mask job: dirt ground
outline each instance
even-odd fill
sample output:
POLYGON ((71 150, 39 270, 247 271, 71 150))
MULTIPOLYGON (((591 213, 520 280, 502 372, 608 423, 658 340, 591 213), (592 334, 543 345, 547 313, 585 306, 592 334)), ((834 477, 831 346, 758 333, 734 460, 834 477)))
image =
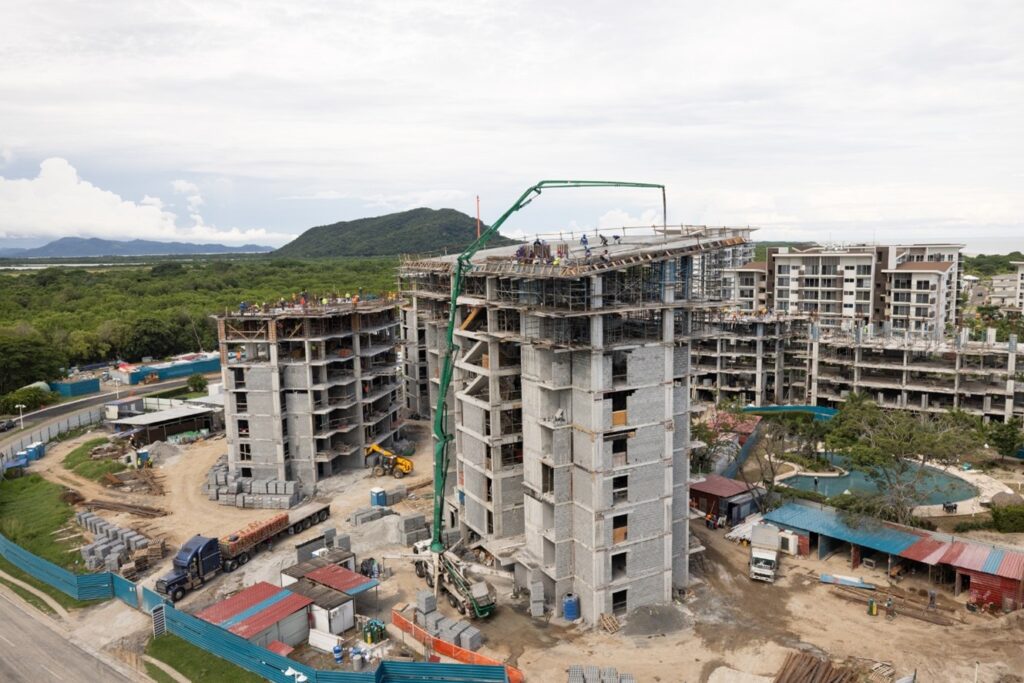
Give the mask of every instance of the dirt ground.
MULTIPOLYGON (((826 653, 836 660, 890 661, 903 675, 918 671, 919 680, 933 682, 973 681, 975 662, 980 662, 978 681, 998 682, 1002 676, 1024 671, 1024 615, 997 617, 970 614, 950 595, 942 594, 940 605, 967 622, 947 628, 900 615, 890 622, 883 616, 869 617, 864 607, 836 597, 835 590, 818 582, 820 572, 839 572, 846 561, 836 556, 829 565, 811 559, 784 558, 782 578, 775 584, 754 583, 746 575, 747 550, 724 539, 724 531, 697 531, 707 549, 703 569, 695 572, 700 582, 685 605, 676 608, 683 618, 674 620, 682 627, 645 636, 629 636, 632 614, 619 634, 567 632, 554 646, 529 650, 517 659, 530 681, 562 680, 570 663, 612 666, 634 674, 638 681, 689 682, 744 680, 738 672, 770 677, 778 671, 790 649, 826 653)), ((906 581, 897 591, 907 592, 906 581)))
MULTIPOLYGON (((826 653, 838 661, 848 658, 891 662, 902 675, 917 670, 921 681, 973 681, 975 662, 979 662, 979 681, 995 683, 1008 674, 1024 671, 1024 614, 1001 617, 970 614, 949 594, 941 593, 940 606, 963 623, 944 627, 901 616, 892 621, 867 615, 864 606, 844 600, 817 579, 819 573, 851 573, 841 555, 823 561, 784 557, 781 580, 771 585, 751 581, 746 574, 747 550, 724 539, 724 531, 694 530, 707 549, 702 563, 695 570, 696 585, 685 603, 638 611, 623 620, 623 630, 613 635, 551 619, 530 619, 524 599, 513 597, 511 581, 488 577, 498 592, 500 608, 493 618, 477 624, 486 636, 482 652, 521 667, 530 682, 561 681, 569 664, 608 665, 633 674, 639 682, 693 683, 758 680, 755 676, 774 676, 791 649, 826 653)), ((393 487, 398 481, 377 479, 360 469, 325 480, 317 496, 332 500, 332 519, 255 557, 248 565, 187 596, 181 605, 192 612, 259 580, 279 584, 279 571, 295 562, 295 544, 319 535, 324 527, 335 526, 341 534, 350 533, 359 560, 372 556, 384 562, 386 575, 377 591, 358 597, 357 612, 387 620, 392 607, 413 601, 424 584, 413 574, 409 560, 385 559, 409 549, 386 542, 385 519, 353 529, 346 520, 353 510, 369 505, 369 490, 376 486, 393 487)), ((119 494, 70 473, 59 464, 66 452, 95 435, 89 434, 56 446, 33 467, 44 476, 91 496, 165 507, 171 514, 154 520, 142 520, 122 514, 100 512, 114 522, 167 538, 176 545, 195 533, 224 534, 275 511, 241 510, 211 502, 199 490, 209 468, 226 447, 222 438, 187 446, 180 455, 157 466, 164 477, 165 495, 119 494)), ((75 630, 109 649, 142 646, 149 629, 147 617, 113 601, 73 614, 75 630)), ((413 459, 417 471, 402 481, 413 495, 393 508, 400 514, 430 512, 430 439, 425 427, 419 424, 413 435, 419 445, 413 459)), ((867 580, 884 583, 884 577, 863 569, 855 572, 867 580)), ((898 587, 901 592, 916 587, 913 576, 898 587)), ((141 581, 151 587, 162 567, 141 581)), ((450 616, 457 615, 445 602, 439 608, 450 616)))

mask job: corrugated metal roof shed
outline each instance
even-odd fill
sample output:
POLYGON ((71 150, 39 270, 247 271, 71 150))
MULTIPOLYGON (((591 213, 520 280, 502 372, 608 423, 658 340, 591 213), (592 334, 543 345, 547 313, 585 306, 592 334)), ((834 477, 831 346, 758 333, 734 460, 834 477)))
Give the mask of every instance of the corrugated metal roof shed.
POLYGON ((1000 576, 1021 580, 1024 580, 1024 554, 1015 552, 1006 552, 999 567, 996 572, 1000 576))
POLYGON ((731 479, 715 474, 708 474, 703 481, 691 483, 690 488, 692 490, 723 498, 728 498, 746 492, 750 489, 749 485, 743 482, 731 479))
POLYGON ((933 538, 925 537, 903 551, 900 556, 932 566, 939 564, 943 557, 950 547, 950 544, 933 538))
POLYGON ((295 583, 288 586, 287 590, 311 599, 316 606, 328 610, 333 609, 352 600, 351 596, 325 585, 316 583, 304 577, 295 583))
POLYGON ((807 504, 789 503, 764 515, 765 521, 793 529, 807 531, 822 534, 881 552, 897 555, 919 541, 920 536, 877 521, 868 521, 864 526, 853 528, 843 521, 835 509, 824 507, 813 507, 807 504))
POLYGON ((234 595, 203 610, 195 615, 199 619, 218 625, 234 616, 275 595, 283 589, 266 582, 259 582, 239 592, 234 595))
POLYGON ((288 594, 284 598, 250 616, 243 621, 231 626, 228 630, 233 633, 247 639, 260 633, 276 623, 301 610, 305 610, 313 602, 308 598, 292 593, 282 588, 282 592, 288 594))
POLYGON ((955 561, 949 563, 956 567, 976 571, 984 571, 983 569, 990 553, 990 548, 983 546, 972 544, 964 544, 964 547, 955 561))
POLYGON ((337 565, 329 565, 315 570, 306 575, 308 579, 351 595, 356 595, 379 585, 379 581, 364 576, 337 565))

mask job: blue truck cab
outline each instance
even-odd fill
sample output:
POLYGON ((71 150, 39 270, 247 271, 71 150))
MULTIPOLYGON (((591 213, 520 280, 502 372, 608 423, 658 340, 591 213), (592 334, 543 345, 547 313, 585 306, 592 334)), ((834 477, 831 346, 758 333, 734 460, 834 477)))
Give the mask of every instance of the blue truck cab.
POLYGON ((188 592, 201 585, 222 569, 222 558, 218 539, 196 535, 183 545, 173 560, 172 569, 156 582, 157 592, 170 598, 172 602, 177 602, 188 592))

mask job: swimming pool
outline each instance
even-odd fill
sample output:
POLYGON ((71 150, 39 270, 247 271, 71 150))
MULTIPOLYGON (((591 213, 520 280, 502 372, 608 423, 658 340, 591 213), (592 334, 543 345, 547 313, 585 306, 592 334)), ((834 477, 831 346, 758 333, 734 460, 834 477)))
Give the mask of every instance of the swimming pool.
MULTIPOLYGON (((814 483, 815 476, 806 473, 783 479, 782 484, 807 491, 816 491, 829 497, 838 495, 849 489, 853 493, 875 493, 878 487, 864 472, 850 471, 846 475, 838 477, 817 477, 817 488, 814 483)), ((920 488, 925 497, 919 504, 926 505, 936 505, 947 501, 956 502, 975 497, 977 493, 975 487, 963 480, 940 470, 929 467, 921 479, 920 488)), ((848 461, 845 457, 835 454, 825 455, 834 464, 849 471, 848 461)), ((908 473, 908 480, 914 473, 908 473)))

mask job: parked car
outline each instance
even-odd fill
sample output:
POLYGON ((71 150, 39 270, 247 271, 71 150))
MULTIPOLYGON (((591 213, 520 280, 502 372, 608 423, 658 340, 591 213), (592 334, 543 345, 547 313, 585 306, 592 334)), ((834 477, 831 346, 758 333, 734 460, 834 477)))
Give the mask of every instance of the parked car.
POLYGON ((16 428, 17 424, 14 420, 6 420, 1 422, 0 423, 0 432, 5 432, 16 428))

